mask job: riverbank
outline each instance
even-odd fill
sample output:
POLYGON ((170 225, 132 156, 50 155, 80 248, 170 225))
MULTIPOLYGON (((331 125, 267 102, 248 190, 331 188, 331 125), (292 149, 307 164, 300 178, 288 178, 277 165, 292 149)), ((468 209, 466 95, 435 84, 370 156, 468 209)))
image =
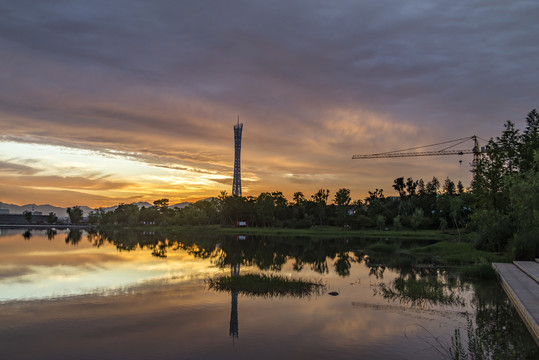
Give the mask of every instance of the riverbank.
MULTIPOLYGON (((198 233, 215 233, 233 235, 272 236, 313 237, 352 237, 383 238, 408 238, 438 240, 459 240, 458 234, 447 231, 433 230, 420 230, 416 231, 406 230, 352 230, 329 226, 319 226, 306 229, 279 228, 271 227, 225 227, 217 225, 204 225, 200 226, 140 226, 132 227, 104 226, 100 227, 107 230, 122 229, 127 229, 139 231, 148 231, 198 233)), ((465 240, 467 236, 462 236, 460 240, 465 240)))

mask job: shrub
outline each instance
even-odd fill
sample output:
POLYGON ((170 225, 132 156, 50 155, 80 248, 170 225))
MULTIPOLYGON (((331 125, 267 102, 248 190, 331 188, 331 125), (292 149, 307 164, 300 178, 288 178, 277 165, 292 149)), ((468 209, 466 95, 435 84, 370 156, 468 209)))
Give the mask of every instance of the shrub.
POLYGON ((534 230, 536 231, 532 231, 517 235, 512 241, 510 245, 511 256, 513 260, 534 260, 534 258, 539 257, 539 230, 534 230))
POLYGON ((507 244, 508 240, 512 238, 513 228, 507 215, 506 215, 494 210, 480 210, 472 215, 473 226, 475 229, 478 235, 476 247, 483 250, 500 252, 504 250, 507 244))

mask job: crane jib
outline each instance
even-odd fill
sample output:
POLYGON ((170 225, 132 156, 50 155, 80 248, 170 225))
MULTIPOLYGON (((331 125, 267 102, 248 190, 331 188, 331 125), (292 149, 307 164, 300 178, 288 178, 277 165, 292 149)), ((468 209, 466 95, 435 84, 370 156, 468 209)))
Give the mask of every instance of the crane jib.
POLYGON ((473 150, 447 150, 445 151, 437 151, 415 152, 405 152, 397 153, 399 152, 387 153, 372 154, 364 155, 353 155, 352 159, 364 159, 387 158, 403 157, 426 156, 451 155, 455 155, 474 154, 477 152, 473 150))

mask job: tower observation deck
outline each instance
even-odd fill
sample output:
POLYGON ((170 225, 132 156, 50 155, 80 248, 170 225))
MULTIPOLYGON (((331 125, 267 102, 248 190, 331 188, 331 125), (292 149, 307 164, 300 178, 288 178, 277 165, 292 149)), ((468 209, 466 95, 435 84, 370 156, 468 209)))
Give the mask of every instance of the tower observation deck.
POLYGON ((241 179, 241 141, 242 135, 243 123, 239 123, 239 116, 238 118, 238 123, 234 127, 234 137, 235 151, 234 168, 234 172, 232 194, 234 196, 242 196, 241 179))

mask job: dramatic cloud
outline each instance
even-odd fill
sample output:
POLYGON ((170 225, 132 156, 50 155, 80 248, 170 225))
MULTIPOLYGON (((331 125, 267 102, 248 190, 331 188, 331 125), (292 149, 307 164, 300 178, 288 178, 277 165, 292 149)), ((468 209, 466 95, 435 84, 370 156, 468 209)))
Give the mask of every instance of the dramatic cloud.
MULTIPOLYGON (((229 189, 233 155, 232 126, 238 117, 245 123, 242 162, 246 193, 280 189, 289 195, 294 191, 313 192, 318 188, 350 187, 357 198, 376 186, 388 188, 396 176, 459 178, 468 183, 467 163, 471 160, 464 157, 464 171, 456 158, 365 161, 350 160, 353 154, 380 152, 476 135, 486 138, 498 135, 508 118, 520 125, 527 112, 538 106, 539 46, 537 41, 539 5, 536 1, 477 0, 460 3, 426 0, 406 3, 383 0, 375 2, 339 1, 152 1, 134 0, 69 2, 20 0, 15 2, 0 1, 0 82, 0 140, 4 143, 52 145, 68 149, 93 152, 95 157, 120 157, 141 165, 136 175, 123 173, 118 169, 99 169, 98 173, 114 175, 107 187, 138 183, 127 192, 103 195, 110 198, 142 198, 167 194, 179 200, 207 197, 229 189), (141 177, 175 178, 152 191, 141 177), (169 170, 171 174, 156 173, 155 169, 169 170), (185 178, 185 184, 177 187, 178 179, 185 178)), ((32 165, 12 160, 22 154, 0 154, 2 174, 29 175, 21 189, 44 179, 33 177, 51 158, 32 165)), ((82 169, 69 177, 87 176, 82 169)), ((65 176, 48 172, 45 176, 65 176)))

